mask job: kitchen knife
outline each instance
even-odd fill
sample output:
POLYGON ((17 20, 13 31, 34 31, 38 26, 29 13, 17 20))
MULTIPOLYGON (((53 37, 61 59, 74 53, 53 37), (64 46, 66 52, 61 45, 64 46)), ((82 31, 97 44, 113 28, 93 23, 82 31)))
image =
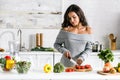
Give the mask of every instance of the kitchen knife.
POLYGON ((75 60, 74 60, 70 57, 67 58, 71 61, 69 62, 72 62, 74 65, 78 65, 75 60))
POLYGON ((79 65, 75 62, 77 61, 75 61, 71 58, 70 61, 75 65, 79 65))

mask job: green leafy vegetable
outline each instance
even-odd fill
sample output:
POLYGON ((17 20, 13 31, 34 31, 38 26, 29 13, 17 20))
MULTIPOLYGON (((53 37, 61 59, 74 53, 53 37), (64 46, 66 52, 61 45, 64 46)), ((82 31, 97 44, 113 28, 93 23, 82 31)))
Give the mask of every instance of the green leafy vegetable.
POLYGON ((2 68, 4 68, 6 64, 6 59, 4 58, 0 58, 0 63, 2 68))
POLYGON ((54 73, 59 73, 64 71, 64 65, 61 63, 59 62, 55 64, 54 67, 54 71, 53 69, 54 73))
POLYGON ((114 56, 111 50, 109 49, 104 49, 106 50, 101 50, 101 51, 98 55, 100 59, 104 61, 105 63, 108 62, 113 62, 114 58, 114 56))
POLYGON ((16 68, 19 74, 20 73, 27 73, 31 65, 31 62, 24 61, 20 61, 16 63, 16 68))
POLYGON ((53 48, 49 47, 34 47, 36 48, 32 48, 31 51, 49 51, 53 52, 55 50, 53 48))

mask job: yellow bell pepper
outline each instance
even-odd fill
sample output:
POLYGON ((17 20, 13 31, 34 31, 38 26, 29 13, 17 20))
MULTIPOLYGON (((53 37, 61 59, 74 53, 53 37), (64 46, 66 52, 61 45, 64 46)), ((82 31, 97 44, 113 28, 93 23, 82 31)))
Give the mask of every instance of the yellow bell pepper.
POLYGON ((12 69, 14 67, 15 61, 13 60, 6 60, 6 69, 12 69))
POLYGON ((50 73, 52 70, 52 66, 50 64, 46 64, 44 67, 44 72, 46 73, 50 73))

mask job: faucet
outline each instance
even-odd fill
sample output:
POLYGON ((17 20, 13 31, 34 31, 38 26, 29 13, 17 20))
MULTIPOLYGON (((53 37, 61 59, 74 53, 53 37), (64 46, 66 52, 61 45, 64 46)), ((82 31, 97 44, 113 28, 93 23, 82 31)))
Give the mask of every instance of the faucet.
POLYGON ((19 47, 19 51, 21 51, 22 45, 22 30, 20 28, 17 33, 17 34, 19 37, 19 44, 20 42, 19 47))

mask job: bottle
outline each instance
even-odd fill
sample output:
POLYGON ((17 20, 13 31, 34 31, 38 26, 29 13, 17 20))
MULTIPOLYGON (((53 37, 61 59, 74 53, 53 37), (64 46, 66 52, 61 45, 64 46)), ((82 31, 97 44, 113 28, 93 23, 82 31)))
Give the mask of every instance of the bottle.
POLYGON ((36 47, 40 47, 40 34, 38 32, 36 35, 36 47))
POLYGON ((40 47, 43 47, 43 35, 44 34, 40 33, 40 47))

